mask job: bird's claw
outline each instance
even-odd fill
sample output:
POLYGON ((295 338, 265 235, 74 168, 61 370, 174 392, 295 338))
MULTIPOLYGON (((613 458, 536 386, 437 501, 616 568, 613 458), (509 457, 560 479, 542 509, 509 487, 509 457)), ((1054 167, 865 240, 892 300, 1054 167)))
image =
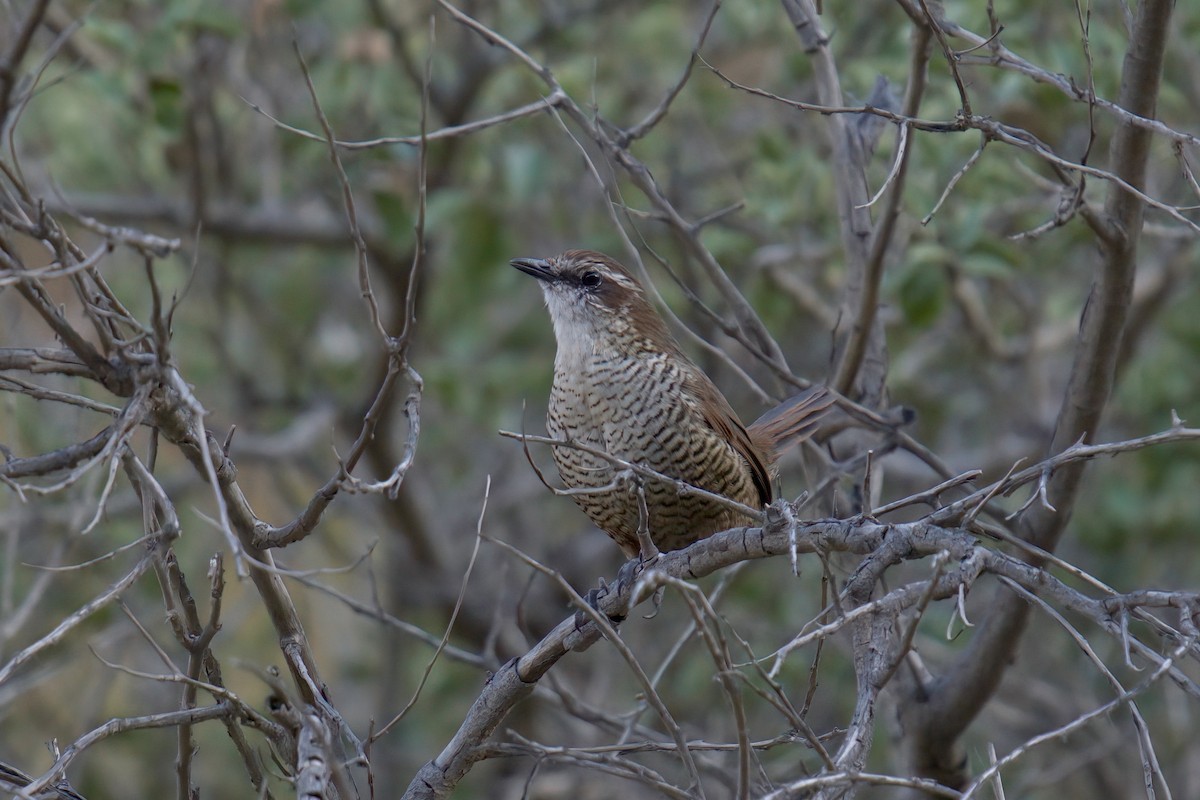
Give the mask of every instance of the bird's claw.
MULTIPOLYGON (((619 570, 614 584, 610 586, 601 576, 599 586, 588 591, 583 598, 587 605, 598 612, 604 614, 615 627, 626 619, 626 614, 613 615, 602 612, 599 602, 610 593, 624 594, 632 590, 641 574, 659 560, 658 553, 646 560, 640 556, 630 559, 623 564, 619 570)), ((649 619, 657 614, 663 598, 663 586, 654 592, 652 599, 654 611, 644 618, 649 619)), ((575 627, 578 631, 593 618, 582 609, 575 613, 575 627)))
MULTIPOLYGON (((601 576, 599 586, 591 589, 586 593, 583 599, 588 606, 598 612, 605 615, 613 625, 619 625, 626 617, 605 614, 598 603, 615 588, 620 588, 619 578, 616 587, 610 587, 601 576)), ((592 621, 592 616, 581 609, 576 612, 574 619, 575 627, 577 631, 581 630, 588 622, 592 621)))
POLYGON ((615 586, 616 591, 621 592, 628 586, 632 586, 642 571, 645 563, 640 557, 630 559, 623 564, 618 571, 615 586))

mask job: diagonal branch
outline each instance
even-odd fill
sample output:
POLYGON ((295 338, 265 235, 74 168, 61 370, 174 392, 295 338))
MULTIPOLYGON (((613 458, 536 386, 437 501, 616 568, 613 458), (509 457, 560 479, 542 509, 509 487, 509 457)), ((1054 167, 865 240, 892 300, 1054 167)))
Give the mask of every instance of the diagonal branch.
POLYGON ((10 108, 13 90, 17 82, 18 66, 30 47, 34 35, 41 23, 49 5, 49 0, 36 0, 30 7, 27 15, 20 25, 7 50, 0 58, 0 132, 5 129, 10 108))

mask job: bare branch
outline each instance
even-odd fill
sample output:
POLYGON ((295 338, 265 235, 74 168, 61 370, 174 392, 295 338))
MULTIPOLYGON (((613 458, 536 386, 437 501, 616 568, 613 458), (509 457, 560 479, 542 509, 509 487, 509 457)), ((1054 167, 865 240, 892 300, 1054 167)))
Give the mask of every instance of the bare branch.
POLYGON ((53 784, 63 776, 67 767, 83 752, 96 743, 111 736, 128 731, 170 727, 185 723, 195 723, 227 717, 238 710, 233 704, 222 702, 210 706, 148 715, 113 719, 78 739, 65 749, 52 768, 27 787, 26 793, 33 795, 53 784))
POLYGON ((0 667, 0 686, 10 680, 19 668, 43 651, 61 642, 69 632, 97 612, 115 601, 151 567, 152 559, 148 556, 142 556, 129 572, 107 589, 67 617, 52 630, 16 654, 0 667))
MULTIPOLYGON (((858 619, 887 618, 930 599, 955 598, 965 581, 969 586, 985 573, 1006 577, 1034 593, 1087 618, 1114 637, 1120 635, 1120 626, 1112 619, 1112 607, 1131 602, 1165 608, 1180 603, 1200 603, 1200 595, 1183 593, 1090 599, 1033 566, 1005 554, 979 547, 971 535, 922 522, 886 525, 867 521, 827 521, 796 523, 796 546, 803 553, 836 550, 870 555, 884 550, 909 558, 921 558, 947 551, 952 565, 934 579, 905 585, 848 613, 849 619, 833 623, 840 627, 858 619)), ((533 691, 533 685, 569 651, 586 649, 600 637, 600 630, 590 622, 580 628, 573 617, 566 619, 524 655, 506 665, 491 677, 450 743, 416 775, 405 796, 409 798, 445 797, 482 755, 475 748, 489 737, 511 708, 533 691)), ((670 577, 691 580, 742 560, 784 555, 790 550, 793 533, 788 525, 735 529, 713 535, 684 549, 663 554, 653 568, 670 577)), ((1199 699, 1200 688, 1169 659, 1162 659, 1152 646, 1137 644, 1139 656, 1164 669, 1179 686, 1199 699)), ((600 598, 598 615, 623 615, 636 589, 627 585, 600 598)), ((846 773, 838 772, 822 778, 816 785, 846 780, 846 773)), ((1200 661, 1200 649, 1189 640, 1187 654, 1200 661)), ((839 754, 839 766, 847 756, 857 758, 857 750, 839 754)), ((810 639, 825 638, 831 631, 810 634, 810 639)))
MULTIPOLYGON (((1112 142, 1111 160, 1115 170, 1106 205, 1107 235, 1097 236, 1105 256, 1083 314, 1078 347, 1048 453, 1053 456, 1095 436, 1111 390, 1126 318, 1131 304, 1138 245, 1145 203, 1143 191, 1152 132, 1127 122, 1119 127, 1112 142)), ((971 643, 932 697, 924 697, 905 708, 921 718, 908 723, 914 736, 912 746, 925 764, 951 764, 956 760, 949 748, 994 690, 1003 671, 995 668, 1013 648, 1025 624, 1031 607, 1007 591, 993 605, 979 635, 971 643)), ((1169 0, 1148 0, 1137 7, 1137 22, 1125 60, 1120 103, 1140 116, 1154 116, 1172 5, 1169 0)), ((1020 537, 1046 550, 1053 550, 1064 529, 1081 484, 1084 461, 1060 467, 1049 482, 1045 504, 1028 508, 1018 521, 1020 537)))
MULTIPOLYGON (((552 95, 512 110, 473 122, 443 128, 415 136, 393 136, 361 141, 332 140, 338 148, 353 151, 400 145, 419 147, 425 142, 445 140, 463 136, 543 112, 559 104, 561 96, 552 95)), ((313 141, 329 142, 326 136, 289 125, 276 118, 257 105, 243 98, 249 107, 269 120, 279 129, 313 141)))

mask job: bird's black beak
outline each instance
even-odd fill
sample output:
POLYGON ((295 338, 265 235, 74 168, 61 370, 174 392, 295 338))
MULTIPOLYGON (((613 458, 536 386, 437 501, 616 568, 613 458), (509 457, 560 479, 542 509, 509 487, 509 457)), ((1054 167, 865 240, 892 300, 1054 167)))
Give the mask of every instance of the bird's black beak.
POLYGON ((545 259, 527 258, 518 258, 510 261, 510 265, 540 280, 549 282, 557 279, 557 275, 553 270, 549 261, 545 259))

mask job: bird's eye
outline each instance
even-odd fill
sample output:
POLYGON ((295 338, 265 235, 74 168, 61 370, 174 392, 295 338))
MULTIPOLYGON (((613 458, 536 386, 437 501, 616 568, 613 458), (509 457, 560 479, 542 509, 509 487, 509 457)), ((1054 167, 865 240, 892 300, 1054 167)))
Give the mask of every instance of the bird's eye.
POLYGON ((586 271, 581 277, 581 282, 584 287, 591 289, 598 287, 602 282, 602 277, 597 271, 586 271))

